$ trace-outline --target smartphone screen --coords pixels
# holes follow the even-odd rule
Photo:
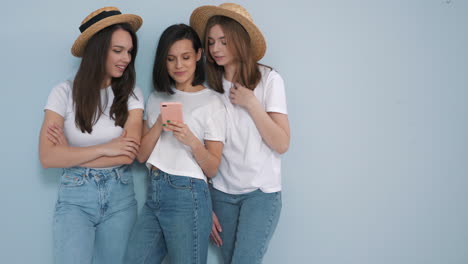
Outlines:
[[[175,121],[179,122],[183,122],[183,118],[182,105],[180,102],[163,102],[160,104],[160,108],[161,116],[163,124],[167,124],[167,120]],[[168,131],[170,130],[166,128],[168,127],[163,126],[164,131]]]

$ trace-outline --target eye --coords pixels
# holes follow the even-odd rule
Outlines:
[[[224,40],[220,42],[223,44],[221,45],[226,45],[228,43]]]
[[[210,40],[209,39],[208,44],[210,46],[214,44],[214,41]]]
[[[190,58],[190,56],[184,56],[183,59],[185,60],[189,60]]]
[[[123,50],[119,49],[114,49],[113,51],[116,53],[119,53]]]
[[[174,58],[170,57],[167,57],[167,61],[171,62],[174,61]]]

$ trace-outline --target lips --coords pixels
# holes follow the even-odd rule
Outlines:
[[[128,65],[116,65],[116,67],[119,71],[124,72],[127,66]]]
[[[175,72],[173,73],[177,76],[181,76],[185,74],[185,71],[181,72]]]

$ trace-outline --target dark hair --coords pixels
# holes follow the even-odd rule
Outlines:
[[[252,90],[256,87],[261,79],[261,74],[259,68],[259,64],[253,59],[250,37],[246,30],[235,20],[225,16],[213,16],[208,21],[205,28],[205,34],[204,39],[205,49],[208,49],[206,57],[207,63],[207,77],[209,86],[214,90],[221,93],[224,93],[223,83],[224,67],[217,64],[212,57],[209,49],[208,32],[213,26],[218,25],[223,29],[228,49],[230,50],[234,57],[236,65],[236,71],[233,82],[237,82],[246,87]]]
[[[109,26],[96,33],[88,42],[85,48],[80,66],[73,83],[73,101],[75,109],[75,124],[83,132],[92,133],[92,127],[100,117],[106,107],[102,105],[100,91],[106,75],[106,63],[111,43],[113,33],[118,29],[122,29],[126,31],[131,35],[133,46],[130,52],[131,56],[131,61],[127,66],[122,76],[118,78],[112,78],[111,83],[112,89],[115,96],[109,113],[111,118],[115,120],[115,125],[123,127],[128,117],[128,110],[127,103],[129,96],[135,96],[133,92],[135,84],[135,72],[134,65],[137,52],[137,36],[128,23],[122,23]]]
[[[169,94],[175,94],[170,85],[175,85],[174,81],[168,74],[166,62],[169,50],[176,41],[186,39],[190,40],[196,53],[202,48],[202,45],[199,37],[192,27],[185,24],[174,24],[176,25],[169,26],[162,34],[159,40],[154,62],[153,71],[153,86],[156,91],[161,92],[165,92]],[[193,80],[192,83],[193,86],[202,84],[205,80],[203,56],[197,62]]]

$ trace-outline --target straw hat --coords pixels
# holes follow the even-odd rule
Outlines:
[[[193,11],[190,20],[190,24],[203,40],[204,37],[206,24],[209,19],[214,16],[225,16],[233,19],[242,25],[249,35],[251,40],[251,44],[254,58],[257,62],[264,56],[266,49],[266,44],[265,39],[262,33],[254,23],[252,17],[245,8],[237,4],[231,3],[224,3],[218,6],[212,6],[208,5],[199,7]]]
[[[85,48],[89,39],[95,34],[101,30],[109,26],[120,23],[128,23],[135,32],[139,29],[143,21],[141,17],[136,15],[130,14],[122,14],[118,8],[114,7],[103,7],[93,12],[86,17],[82,22],[79,28],[81,33],[75,41],[71,49],[72,54],[77,57],[82,57]]]

